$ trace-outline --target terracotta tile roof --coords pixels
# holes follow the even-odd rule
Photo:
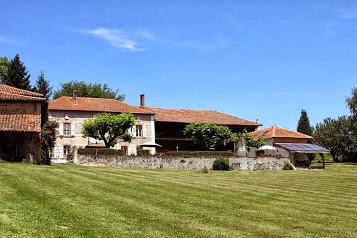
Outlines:
[[[40,126],[41,120],[40,115],[28,114],[0,114],[0,131],[7,131],[28,132],[39,132],[41,131]]]
[[[249,133],[253,136],[261,136],[265,139],[272,138],[293,138],[308,139],[312,139],[312,137],[305,134],[294,131],[281,127],[274,125],[274,126]]]
[[[72,97],[64,96],[57,99],[53,100],[49,102],[49,110],[53,110],[76,111],[81,111],[104,112],[128,112],[140,114],[153,114],[151,111],[135,106],[130,105],[123,102],[118,101],[114,99],[100,98],[78,97],[76,98],[76,102],[73,102]]]
[[[42,94],[20,89],[3,84],[0,84],[0,100],[5,101],[22,101],[39,102],[47,100],[43,97],[43,95]]]
[[[249,126],[259,127],[261,124],[226,114],[217,111],[211,110],[200,110],[178,109],[157,108],[151,107],[146,107],[146,109],[150,110],[155,113],[155,121],[166,122],[192,123],[194,122],[209,123],[213,122],[220,125],[230,125]]]

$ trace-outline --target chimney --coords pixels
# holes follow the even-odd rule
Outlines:
[[[73,90],[72,97],[72,103],[75,105],[77,105],[77,91],[75,90]]]
[[[146,95],[142,94],[140,96],[140,106],[141,108],[145,108],[145,96]]]

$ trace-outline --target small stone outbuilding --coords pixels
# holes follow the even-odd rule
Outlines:
[[[0,158],[10,161],[15,161],[19,162],[30,158],[36,161],[40,161],[41,155],[40,135],[41,129],[41,108],[46,103],[46,99],[40,94],[33,92],[15,88],[4,84],[0,84]]]

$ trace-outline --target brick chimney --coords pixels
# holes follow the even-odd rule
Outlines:
[[[72,103],[75,105],[77,105],[77,91],[75,90],[73,90],[72,97]]]
[[[145,96],[146,95],[142,94],[140,96],[140,106],[141,108],[145,108]]]

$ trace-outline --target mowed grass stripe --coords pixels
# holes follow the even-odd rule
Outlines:
[[[331,176],[327,176],[325,172],[318,174],[311,171],[251,172],[237,172],[201,174],[197,171],[182,171],[115,168],[94,168],[74,166],[56,166],[46,167],[23,165],[6,165],[4,169],[0,164],[0,171],[26,182],[21,184],[7,182],[4,191],[5,200],[10,200],[14,190],[24,190],[25,205],[33,205],[36,213],[48,216],[43,229],[29,229],[32,223],[25,219],[21,222],[28,224],[23,226],[10,228],[5,222],[1,222],[1,210],[0,214],[0,228],[5,227],[0,233],[19,236],[26,231],[34,237],[47,230],[48,236],[107,237],[168,237],[322,237],[356,237],[355,218],[348,213],[349,209],[355,212],[356,206],[352,199],[348,199],[349,194],[356,195],[352,182],[356,182],[355,170],[342,173],[331,172]],[[24,210],[22,215],[34,213],[15,203],[20,201],[15,199],[13,204],[1,205],[0,208],[8,213],[15,209]],[[330,192],[344,198],[339,204],[330,203],[326,206]],[[339,186],[345,178],[339,178],[339,174],[346,176],[351,175],[347,186]],[[319,186],[311,193],[305,191],[312,185]],[[68,230],[61,229],[57,223],[69,226]],[[336,181],[328,180],[332,176]],[[293,186],[288,186],[292,179]],[[35,213],[33,218],[38,219]],[[310,182],[316,180],[320,182]]]

